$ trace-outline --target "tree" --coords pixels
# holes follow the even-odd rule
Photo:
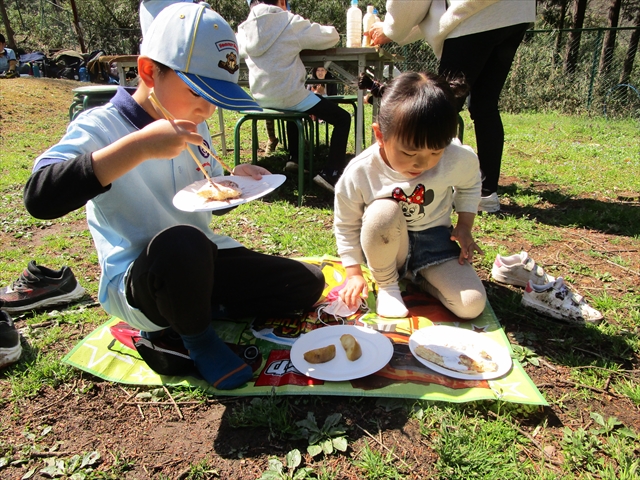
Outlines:
[[[640,37],[640,1],[634,5],[634,8],[630,8],[627,14],[628,17],[633,18],[635,13],[634,26],[637,27],[633,32],[631,36],[625,57],[619,82],[621,84],[628,84],[633,68],[635,58],[638,48]]]
[[[0,13],[2,16],[4,27],[5,27],[7,43],[11,49],[16,50],[16,46],[14,38],[14,33],[11,27],[10,21],[5,7],[4,0],[0,0]]]
[[[574,73],[577,64],[579,53],[581,37],[581,29],[583,28],[587,4],[587,0],[574,0],[573,7],[573,23],[572,28],[575,29],[570,32],[565,59],[564,71],[571,74]]]
[[[599,66],[599,71],[600,75],[604,75],[608,74],[612,63],[616,37],[616,30],[607,30],[605,34],[604,41]],[[618,27],[622,0],[612,0],[608,16],[610,29]]]

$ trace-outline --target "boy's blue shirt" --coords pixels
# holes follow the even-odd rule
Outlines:
[[[158,329],[142,313],[126,304],[125,275],[130,266],[153,237],[164,229],[177,225],[191,225],[201,230],[220,248],[234,248],[242,245],[229,237],[214,234],[209,225],[212,217],[210,212],[184,212],[174,207],[171,200],[178,191],[196,181],[205,178],[187,150],[172,159],[153,159],[145,161],[112,183],[109,189],[89,201],[86,206],[87,221],[95,243],[102,272],[98,294],[98,298],[106,311],[141,329]],[[72,160],[82,154],[94,152],[151,123],[154,119],[131,97],[132,91],[120,87],[110,104],[83,112],[69,126],[65,135],[58,144],[52,147],[36,159],[34,171],[48,164]],[[203,150],[192,144],[191,148],[211,177],[223,175],[222,167]],[[198,131],[212,151],[211,138],[205,122],[198,125]]]

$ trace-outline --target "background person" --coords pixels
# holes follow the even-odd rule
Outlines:
[[[14,51],[6,47],[6,41],[4,35],[0,34],[0,75],[2,75],[6,78],[13,78],[18,76],[17,67],[17,59]]]
[[[527,30],[536,19],[536,0],[448,0],[418,1],[386,0],[387,13],[383,22],[375,23],[370,32],[372,45],[382,45],[393,40],[400,44],[406,44],[425,38],[439,59],[439,72],[454,75],[463,74],[470,87],[469,112],[474,124],[480,168],[483,174],[482,197],[479,206],[479,211],[494,212],[501,210],[497,193],[504,143],[504,131],[498,107],[499,98],[517,50]],[[463,100],[457,108],[462,109]]]
[[[252,0],[250,4],[251,10],[246,21],[239,25],[238,36],[241,56],[245,59],[249,72],[250,91],[261,107],[304,112],[323,120],[334,127],[330,142],[328,164],[313,178],[316,183],[333,192],[335,184],[346,164],[346,151],[351,123],[351,116],[346,110],[306,89],[305,84],[307,75],[305,66],[300,58],[300,51],[307,49],[326,49],[335,45],[340,39],[335,27],[319,25],[287,11],[286,0]],[[287,122],[288,145],[293,162],[297,161],[294,155],[298,150],[298,135],[296,125],[292,122]]]

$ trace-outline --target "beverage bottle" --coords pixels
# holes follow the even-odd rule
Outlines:
[[[361,46],[362,28],[362,13],[358,6],[357,0],[351,0],[351,6],[347,12],[347,48],[356,48]]]
[[[374,23],[379,22],[382,20],[378,17],[378,12],[377,8],[374,7],[373,9]]]
[[[363,30],[362,43],[362,47],[371,47],[370,39],[368,35],[369,31],[371,27],[375,21],[375,17],[373,12],[375,8],[371,5],[367,5],[367,11],[363,17]]]

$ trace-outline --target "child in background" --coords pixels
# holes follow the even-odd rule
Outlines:
[[[372,126],[377,142],[350,162],[336,186],[334,228],[339,252],[349,280],[339,296],[353,309],[368,292],[360,265],[366,262],[378,286],[377,313],[385,317],[405,317],[409,313],[401,297],[398,281],[407,273],[416,277],[423,288],[438,299],[459,318],[476,318],[485,308],[486,292],[471,263],[475,251],[482,253],[471,233],[480,198],[481,180],[477,157],[469,147],[464,147],[456,140],[457,122],[456,99],[465,96],[468,87],[462,80],[449,81],[433,74],[408,72],[397,77],[387,86],[383,96],[377,123]],[[452,229],[451,216],[454,206],[458,217],[457,225]]]
[[[327,96],[333,96],[338,94],[337,90],[337,84],[333,83],[315,83],[308,85],[308,88],[318,95]],[[333,75],[323,67],[314,67],[311,72],[311,79],[316,80],[333,79]]]
[[[346,164],[346,151],[352,117],[346,110],[306,89],[306,69],[299,55],[300,51],[307,49],[326,49],[334,46],[340,39],[335,27],[319,25],[287,11],[286,0],[249,0],[251,9],[247,20],[239,25],[238,38],[241,56],[246,60],[249,72],[250,91],[261,107],[304,112],[315,116],[334,126],[330,142],[329,160],[313,181],[333,192],[335,184]],[[288,147],[292,157],[291,161],[297,163],[298,139],[297,128],[293,122],[287,122]]]
[[[205,177],[187,149],[197,156],[211,178],[224,173],[221,167],[201,145],[211,148],[211,139],[206,122],[218,106],[233,110],[258,109],[254,100],[239,87],[236,37],[226,21],[206,4],[180,3],[170,5],[160,12],[145,33],[138,65],[140,83],[135,91],[121,87],[109,104],[83,112],[71,123],[61,141],[38,157],[24,192],[25,205],[32,215],[45,220],[60,217],[86,204],[87,221],[95,243],[102,272],[97,298],[107,312],[142,330],[144,337],[153,339],[169,328],[178,333],[201,375],[217,389],[233,389],[252,379],[252,370],[217,335],[211,322],[214,311],[229,316],[285,314],[311,307],[322,294],[325,279],[318,268],[297,261],[251,251],[230,237],[214,233],[210,228],[211,212],[183,212],[172,205],[173,196],[185,187]],[[268,173],[267,169],[246,163],[235,168],[233,174],[260,178]],[[167,120],[150,99],[152,92],[176,120]]]

